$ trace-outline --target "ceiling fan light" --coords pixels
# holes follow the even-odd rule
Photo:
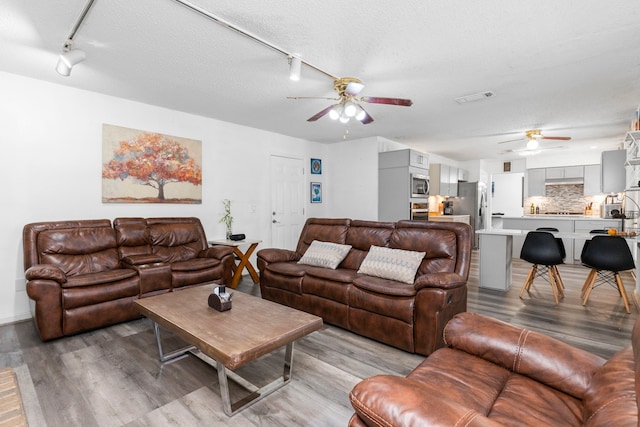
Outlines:
[[[528,140],[527,145],[526,145],[528,150],[534,150],[538,148],[539,144],[538,140],[536,138],[532,138]]]
[[[358,121],[362,121],[366,116],[366,112],[365,111],[362,107],[358,105],[357,112],[355,116],[355,117]]]
[[[338,104],[337,104],[329,111],[329,115],[330,119],[335,120],[337,120],[341,115],[341,106]]]
[[[343,114],[344,115],[341,115],[339,119],[341,123],[345,124],[350,121],[350,117],[347,116]]]
[[[348,118],[353,117],[357,114],[357,109],[356,104],[351,101],[347,101],[345,104],[344,109],[344,113]]]

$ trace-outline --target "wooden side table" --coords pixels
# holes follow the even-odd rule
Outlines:
[[[259,277],[257,272],[254,267],[250,262],[250,257],[258,245],[262,240],[252,240],[248,239],[236,241],[222,239],[220,240],[211,240],[207,242],[211,245],[223,245],[232,247],[235,255],[239,261],[236,266],[234,263],[233,276],[230,287],[235,289],[241,279],[243,270],[246,269],[252,278],[254,284],[259,283]],[[239,247],[249,245],[246,251],[243,252]]]

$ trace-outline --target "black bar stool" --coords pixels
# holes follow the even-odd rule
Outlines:
[[[547,231],[530,231],[526,236],[521,251],[520,258],[533,264],[519,294],[520,298],[526,290],[528,293],[536,277],[542,277],[551,285],[556,304],[559,304],[559,297],[564,297],[562,280],[557,265],[563,264],[563,254],[560,246],[554,235]],[[549,273],[549,278],[545,277],[545,273]]]
[[[594,287],[607,283],[617,288],[619,293],[623,300],[627,313],[630,313],[628,297],[621,278],[619,272],[635,269],[635,264],[630,250],[625,239],[619,236],[594,236],[589,243],[584,249],[581,258],[581,262],[586,266],[591,268],[583,286],[582,297],[585,306]]]

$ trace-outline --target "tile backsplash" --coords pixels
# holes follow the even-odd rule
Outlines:
[[[529,197],[525,198],[524,209],[523,214],[530,214],[530,207],[532,203],[539,208],[540,213],[551,212],[580,212],[584,213],[586,207],[591,203],[592,205],[592,215],[596,216],[600,216],[600,207],[605,198],[605,195],[587,196],[583,195],[584,188],[583,184],[564,184],[560,185],[546,185],[546,196],[542,197]]]

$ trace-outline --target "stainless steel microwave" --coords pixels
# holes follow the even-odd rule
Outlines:
[[[410,175],[411,187],[411,197],[418,198],[423,198],[429,196],[429,178],[427,175],[411,173]]]

